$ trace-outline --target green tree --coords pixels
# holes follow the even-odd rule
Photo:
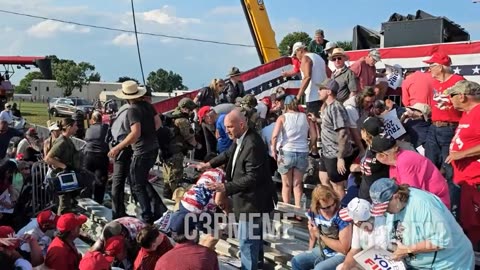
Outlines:
[[[151,71],[147,78],[147,85],[151,88],[153,92],[171,92],[174,90],[184,90],[188,89],[183,83],[183,79],[180,75],[170,71],[165,70],[161,68],[156,71]]]
[[[30,89],[31,81],[37,79],[43,79],[43,76],[41,72],[39,71],[32,71],[25,75],[25,77],[20,81],[18,86],[15,87],[15,93],[22,94],[29,94],[31,93]]]
[[[302,42],[306,45],[308,46],[312,39],[306,32],[293,32],[288,34],[283,38],[278,47],[279,47],[280,54],[283,56],[290,56],[291,47],[292,47],[295,42]]]
[[[88,81],[93,82],[100,82],[101,78],[101,76],[98,72],[94,72],[90,74],[88,78]]]
[[[64,96],[70,96],[75,88],[82,90],[83,85],[87,85],[91,81],[101,81],[101,76],[98,72],[94,72],[95,70],[95,66],[87,62],[81,62],[77,64],[74,60],[64,59],[59,58],[55,55],[48,55],[47,58],[51,60],[52,65],[53,77],[57,82],[57,86],[63,88],[64,92]]]
[[[52,58],[53,66],[53,73],[59,87],[63,88],[64,92],[64,96],[70,96],[75,88],[82,90],[83,85],[88,85],[91,73],[95,70],[95,67],[89,63],[85,62],[76,63],[72,60],[68,60],[62,59],[55,62]]]
[[[351,51],[352,49],[352,42],[350,41],[337,41],[336,43],[338,47],[342,48],[343,49],[345,50],[343,51]]]
[[[118,83],[122,83],[129,80],[135,81],[138,84],[140,84],[138,80],[134,78],[132,78],[128,76],[121,76],[123,77],[119,77],[117,81]]]

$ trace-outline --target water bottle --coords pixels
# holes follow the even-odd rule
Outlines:
[[[303,193],[301,199],[301,203],[302,209],[307,209],[307,198],[305,194],[306,193]]]

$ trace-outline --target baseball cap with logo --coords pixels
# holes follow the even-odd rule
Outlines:
[[[105,241],[105,257],[107,261],[112,262],[114,261],[115,257],[123,253],[125,246],[124,238],[121,234],[116,236],[111,237]]]
[[[204,106],[200,108],[197,114],[198,115],[199,123],[202,123],[203,118],[214,109],[210,106]]]
[[[339,84],[335,81],[337,80],[331,79],[325,79],[322,83],[318,85],[320,91],[321,90],[329,90],[335,93],[338,93],[339,89],[340,89]]]
[[[437,52],[433,54],[432,55],[429,59],[428,59],[422,62],[429,64],[438,64],[446,66],[450,66],[451,64],[451,58],[447,55],[443,53]]]
[[[371,204],[367,201],[363,199],[358,198],[354,198],[348,203],[347,207],[341,210],[340,209],[339,215],[341,219],[348,222],[353,221],[353,222],[366,221],[371,218]]]
[[[291,58],[292,57],[294,57],[296,53],[297,50],[302,48],[306,48],[305,44],[301,42],[297,42],[293,45],[292,50]]]
[[[67,232],[71,231],[77,227],[82,225],[89,219],[84,215],[76,215],[72,213],[68,213],[61,215],[58,219],[57,224],[57,228],[59,232]]]
[[[59,218],[55,213],[50,210],[46,210],[39,213],[36,218],[39,225],[52,225],[56,226],[57,223]]]
[[[97,251],[90,251],[85,254],[80,262],[79,266],[79,270],[109,270],[111,266],[111,264],[106,258],[103,254]]]
[[[480,84],[477,83],[472,81],[463,80],[458,82],[453,86],[449,88],[445,91],[443,92],[447,95],[451,95],[460,94],[476,96],[480,96]]]
[[[387,211],[388,205],[393,196],[398,190],[398,186],[393,179],[387,178],[380,178],[373,183],[369,191],[373,206],[372,205],[371,214],[373,216],[381,216]]]

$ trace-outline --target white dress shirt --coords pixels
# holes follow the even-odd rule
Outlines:
[[[233,156],[233,160],[232,167],[231,176],[233,176],[233,174],[236,162],[237,157],[239,152],[241,148],[242,143],[246,133],[248,132],[246,130],[241,137],[237,139],[236,144],[236,148]]]

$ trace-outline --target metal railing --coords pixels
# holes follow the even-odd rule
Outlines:
[[[33,164],[31,169],[32,181],[32,211],[35,216],[40,212],[46,209],[48,209],[54,206],[54,193],[48,189],[45,183],[45,178],[47,173],[49,169],[47,163],[40,161]]]

